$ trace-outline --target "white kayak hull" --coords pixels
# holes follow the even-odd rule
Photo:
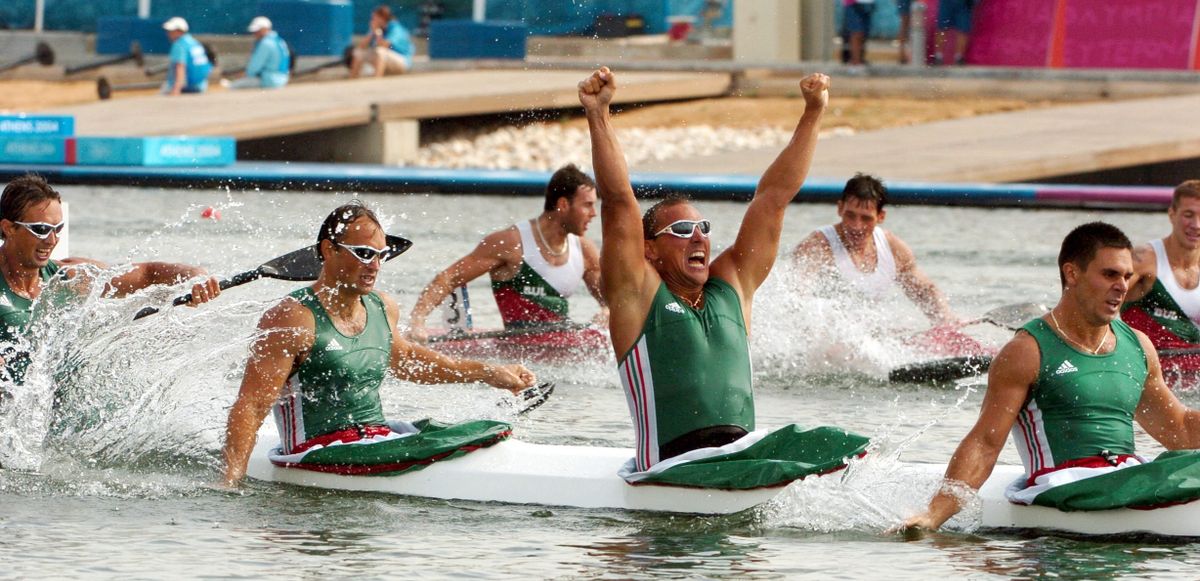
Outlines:
[[[1063,532],[1084,535],[1123,535],[1146,534],[1167,537],[1200,537],[1200,501],[1148,510],[1122,509],[1099,511],[1078,511],[1066,512],[1046,507],[1014,504],[1008,501],[1004,493],[1008,485],[1025,474],[1021,466],[997,465],[990,477],[980,489],[979,496],[982,505],[981,526],[990,529],[1030,529]],[[945,465],[911,465],[928,472],[944,473]]]
[[[751,490],[720,490],[648,485],[631,486],[616,474],[622,465],[633,456],[633,449],[533,444],[510,439],[452,460],[435,463],[421,470],[393,476],[348,476],[275,466],[267,457],[268,451],[278,443],[274,438],[261,435],[249,462],[247,476],[259,480],[330,489],[379,492],[428,498],[587,508],[604,508],[698,514],[731,514],[746,510],[768,501],[781,493],[786,486]]]

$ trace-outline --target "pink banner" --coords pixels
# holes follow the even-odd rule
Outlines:
[[[1000,66],[1059,66],[1072,68],[1198,69],[1196,52],[1200,47],[1200,0],[977,0],[967,61],[972,64]],[[930,35],[936,31],[937,0],[928,0]]]

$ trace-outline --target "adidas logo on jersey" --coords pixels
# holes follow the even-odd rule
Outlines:
[[[665,304],[665,309],[672,312],[679,314],[686,313],[682,306],[675,302]]]
[[[1068,360],[1064,360],[1058,368],[1055,373],[1055,375],[1061,375],[1069,373],[1077,372],[1079,370]]]
[[[0,294],[0,306],[9,307],[13,307],[14,305],[6,294]]]
[[[339,344],[335,338],[330,341],[327,345],[325,351],[345,350],[340,344]]]

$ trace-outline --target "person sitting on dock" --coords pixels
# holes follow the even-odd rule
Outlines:
[[[435,307],[454,290],[485,274],[490,274],[493,294],[507,330],[567,322],[569,311],[568,299],[583,283],[601,306],[600,321],[606,321],[607,309],[600,288],[600,255],[595,244],[583,236],[595,214],[596,193],[594,180],[570,163],[556,171],[547,183],[543,212],[537,217],[489,234],[470,253],[439,273],[422,292],[412,310],[409,320],[411,338],[426,340],[425,320]]]
[[[23,341],[33,322],[33,306],[42,294],[44,285],[56,277],[71,278],[81,274],[74,266],[89,265],[106,268],[102,262],[83,258],[68,258],[60,261],[52,260],[51,255],[60,240],[59,236],[65,226],[61,197],[42,177],[28,174],[10,181],[0,195],[0,238],[4,239],[0,251],[0,361],[8,381],[22,384],[29,361],[28,345]],[[111,296],[124,296],[154,285],[169,285],[208,276],[203,268],[181,264],[158,262],[134,263],[127,272],[108,281],[105,292]],[[193,285],[191,307],[211,300],[220,294],[219,282],[211,276]]]
[[[942,293],[917,265],[914,253],[906,243],[893,233],[880,227],[886,218],[887,188],[878,178],[860,173],[847,181],[837,205],[838,223],[822,227],[809,235],[794,249],[794,257],[803,269],[811,274],[826,272],[835,274],[853,290],[867,299],[877,301],[885,298],[899,288],[935,324],[953,324],[958,320]]]
[[[478,421],[448,426],[385,421],[379,391],[387,372],[403,380],[425,383],[458,383],[481,382],[515,393],[533,385],[535,376],[520,364],[496,365],[451,358],[408,341],[398,334],[400,310],[394,299],[373,289],[383,261],[398,253],[373,212],[356,201],[336,208],[322,223],[317,238],[322,265],[317,282],[292,293],[262,317],[236,402],[229,412],[224,450],[224,483],[232,487],[243,479],[262,419],[273,409],[282,442],[271,461],[284,465],[332,471],[331,465],[369,473],[367,455],[378,462],[371,465],[386,473],[406,446],[449,444],[450,448],[435,453],[450,455],[497,442],[510,434],[510,428],[501,422]]]
[[[186,93],[204,93],[208,86],[208,79],[212,66],[203,45],[188,32],[189,28],[187,21],[180,17],[171,17],[162,26],[171,42],[166,81],[163,86],[162,93],[169,96],[176,96]]]
[[[1117,316],[1134,274],[1131,242],[1117,227],[1095,221],[1075,228],[1063,241],[1058,260],[1062,294],[1059,303],[1046,315],[1027,323],[999,353],[991,364],[987,389],[976,424],[959,445],[926,512],[908,519],[902,528],[936,530],[961,508],[964,486],[977,491],[989,477],[1010,432],[1026,471],[1023,477],[1009,486],[1006,495],[1012,503],[1052,507],[1061,510],[1104,510],[1124,507],[1149,508],[1200,498],[1200,489],[1188,484],[1200,466],[1200,411],[1185,407],[1165,385],[1156,351],[1147,336],[1123,323]],[[1149,462],[1135,454],[1134,421],[1169,451]]]
[[[410,34],[406,28],[395,19],[390,8],[383,4],[373,10],[370,20],[368,33],[352,53],[350,68],[350,78],[359,78],[365,63],[372,67],[374,77],[403,74],[411,70],[414,50]]]
[[[266,16],[256,16],[246,29],[256,37],[255,45],[245,69],[245,76],[230,83],[229,87],[233,89],[254,88],[274,89],[286,86],[289,80],[291,65],[291,54],[287,43],[273,30],[271,21]]]
[[[589,125],[603,231],[601,263],[603,293],[610,306],[610,333],[635,430],[636,454],[620,473],[629,482],[724,488],[749,488],[778,485],[809,475],[835,470],[866,449],[867,439],[835,428],[802,429],[793,425],[770,432],[756,430],[749,344],[754,294],[770,273],[776,259],[786,209],[806,177],[817,142],[819,124],[828,100],[829,77],[811,74],[799,83],[806,106],[790,141],[762,177],[733,243],[710,263],[712,224],[684,197],[668,197],[641,214],[609,113],[618,85],[616,77],[606,66],[579,83],[579,94]]]
[[[1165,238],[1153,240],[1133,251],[1134,273],[1121,317],[1130,326],[1143,332],[1150,338],[1156,349],[1192,349],[1200,347],[1200,180],[1188,180],[1176,187],[1167,213],[1172,230]]]

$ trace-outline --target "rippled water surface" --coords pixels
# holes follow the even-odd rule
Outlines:
[[[858,306],[818,295],[783,262],[756,299],[753,347],[760,426],[834,424],[872,436],[879,447],[845,477],[795,484],[768,506],[731,517],[702,517],[456,502],[312,490],[251,482],[237,495],[214,489],[226,410],[233,401],[257,317],[295,284],[264,280],[228,291],[215,303],[200,309],[174,309],[135,323],[129,319],[141,306],[162,304],[181,289],[164,289],[116,301],[65,289],[58,295],[65,308],[49,316],[30,379],[0,411],[0,448],[5,464],[29,470],[0,470],[0,577],[374,577],[415,576],[642,578],[649,577],[777,578],[782,577],[926,579],[939,575],[974,578],[1196,578],[1200,546],[1016,536],[976,530],[977,513],[966,511],[944,533],[907,543],[883,531],[922,507],[934,485],[894,477],[896,461],[943,463],[974,420],[983,391],[976,383],[940,387],[886,383],[887,369],[920,358],[901,339],[926,325],[906,302]],[[71,207],[71,253],[119,264],[147,260],[194,261],[225,277],[312,242],[322,217],[350,195],[65,187]],[[1166,232],[1166,215],[909,207],[890,208],[886,225],[906,240],[964,319],[1007,303],[1056,300],[1058,242],[1072,226],[1096,218],[1115,222],[1137,242]],[[533,198],[369,195],[389,230],[415,240],[413,250],[385,267],[379,286],[408,309],[435,272],[470,250],[484,233],[536,214],[541,202]],[[584,364],[530,365],[559,386],[550,404],[514,422],[516,437],[535,442],[629,446],[633,436],[612,360]],[[383,389],[386,411],[393,417],[455,420],[485,415],[503,418],[494,391],[477,386],[418,386],[389,381]],[[832,205],[791,207],[784,232],[785,252],[812,229],[836,219]],[[744,205],[702,202],[699,209],[714,221],[714,248],[730,243]],[[484,280],[472,285],[477,325],[494,326],[500,321]],[[571,304],[579,319],[595,313],[595,302],[579,296]],[[1006,332],[977,326],[971,331],[986,342],[1003,341]],[[222,210],[219,222],[198,218],[207,205]],[[1143,452],[1158,451],[1148,437],[1138,435]],[[1016,452],[1006,448],[1000,461],[1017,464]],[[63,400],[56,410],[49,405],[56,391]]]

